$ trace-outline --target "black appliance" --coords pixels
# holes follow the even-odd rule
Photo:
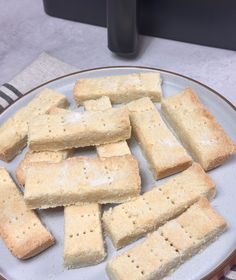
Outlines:
[[[43,0],[46,13],[53,16],[95,25],[104,26],[108,26],[108,45],[111,50],[117,53],[134,53],[137,47],[137,31],[142,34],[199,44],[227,49],[236,50],[236,0],[131,0]]]

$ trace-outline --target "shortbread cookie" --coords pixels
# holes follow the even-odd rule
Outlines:
[[[112,105],[110,100],[109,97],[106,96],[102,96],[102,97],[95,100],[91,100],[85,101],[83,103],[84,106],[87,111],[101,111],[106,110],[112,108]]]
[[[101,225],[101,213],[100,206],[94,202],[90,204],[78,205],[65,207],[64,212],[65,227],[64,250],[64,263],[66,267],[70,268],[74,268],[92,265],[99,263],[106,257],[106,253],[104,243],[102,230]]]
[[[118,248],[124,247],[135,240],[156,229],[161,225],[183,212],[188,207],[199,199],[199,197],[204,196],[210,199],[215,195],[215,184],[211,179],[204,171],[199,164],[194,164],[183,172],[177,175],[159,187],[155,187],[134,200],[111,208],[103,213],[103,222],[106,233],[111,239],[115,247]]]
[[[99,112],[86,112],[82,114],[78,112],[70,112],[67,114],[45,115],[40,116],[32,120],[29,125],[29,135],[28,144],[30,149],[34,151],[41,151],[50,150],[54,151],[87,146],[116,142],[130,138],[131,130],[128,110],[123,108],[119,109],[111,109]]]
[[[191,165],[192,160],[183,147],[178,141],[166,125],[152,102],[147,96],[138,100],[128,103],[127,106],[130,112],[130,118],[134,135],[140,145],[142,150],[146,157],[151,170],[155,179],[160,179],[175,173],[182,171]]]
[[[101,145],[96,146],[97,154],[98,152],[99,157],[104,157],[119,156],[127,154],[130,154],[130,150],[126,141],[121,141],[119,142]],[[92,100],[86,101],[84,102],[84,106],[87,111],[97,111],[106,110],[112,108],[112,106],[109,98],[105,96],[102,97],[96,100]]]
[[[97,154],[98,152],[99,157],[108,157],[119,156],[124,155],[131,154],[131,153],[126,141],[119,141],[119,142],[108,144],[107,144],[96,146]]]
[[[87,111],[99,111],[106,110],[112,108],[110,101],[108,97],[107,97],[104,96],[97,100],[89,100],[84,102],[84,106]],[[49,112],[49,114],[53,115],[62,114],[66,115],[66,114],[74,112],[72,111],[67,109],[59,108],[52,108]],[[116,147],[116,149],[113,156],[120,155],[122,154],[116,154],[116,151],[119,147],[119,143],[126,143],[126,141],[119,141],[121,142],[111,143],[112,144],[99,145],[97,150],[104,146],[106,148],[107,145],[107,149],[111,150],[112,146],[114,145],[114,150]],[[124,148],[126,148],[125,145],[121,145],[121,146],[123,149],[123,154],[128,154],[128,152],[126,153],[124,152],[128,150]],[[106,151],[105,149],[104,153]]]
[[[0,203],[0,235],[6,245],[13,255],[20,259],[26,259],[35,256],[49,247],[54,244],[54,238],[48,230],[44,227],[35,213],[31,210],[27,209],[22,195],[8,173],[4,168],[0,168],[0,190],[1,194]]]
[[[4,123],[0,128],[0,159],[6,161],[10,161],[23,149],[27,142],[28,122],[34,117],[39,115],[44,114],[54,107],[66,107],[68,104],[67,100],[65,96],[55,91],[48,89],[44,89],[41,93],[32,99],[26,106],[22,108]]]
[[[232,141],[217,122],[217,121],[204,105],[201,102],[196,94],[189,87],[182,92],[167,98],[162,101],[162,110],[166,118],[176,132],[183,143],[197,161],[202,165],[205,170],[210,170],[221,164],[233,154],[235,149],[235,146]]]
[[[108,275],[111,280],[122,280],[133,279],[146,280],[161,279],[168,274],[172,272],[182,264],[187,259],[191,257],[211,243],[225,231],[227,225],[224,220],[210,205],[206,198],[201,198],[198,202],[193,205],[179,217],[167,223],[156,231],[148,236],[145,241],[122,254],[112,259],[107,266],[107,271]]]
[[[60,151],[54,152],[54,151],[34,152],[27,152],[23,160],[21,161],[16,170],[16,176],[19,182],[23,187],[25,183],[25,175],[26,169],[34,163],[37,162],[59,162],[67,158],[71,152],[72,151],[66,150],[62,151]]]
[[[130,150],[126,141],[120,141],[118,142],[96,146],[96,148],[97,152],[100,157],[106,157],[119,156],[127,154],[130,154]],[[109,98],[105,96],[102,97],[96,100],[89,100],[84,102],[83,104],[86,110],[89,111],[101,111],[106,110],[112,108],[112,106]],[[68,110],[59,108],[52,108],[54,109],[50,110],[50,114],[65,114],[69,112]]]
[[[147,72],[145,73],[139,73],[120,76],[110,76],[99,78],[91,78],[81,79],[76,82],[74,89],[74,98],[77,104],[82,104],[84,100],[97,99],[103,96],[109,97],[112,103],[124,103],[146,96],[150,97],[154,102],[160,102],[162,95],[160,72]]]
[[[70,158],[59,163],[48,163],[42,162],[27,169],[26,175],[25,192],[24,196],[26,203],[29,208],[45,208],[69,205],[81,202],[114,203],[118,203],[130,200],[136,198],[140,192],[140,180],[138,164],[134,157],[130,155],[106,158],[80,157]]]

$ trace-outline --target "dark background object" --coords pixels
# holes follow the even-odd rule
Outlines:
[[[80,22],[85,23],[102,26],[106,27],[106,0],[43,0],[45,12],[52,16]]]
[[[136,53],[137,49],[138,34],[137,25],[137,0],[107,0],[107,18],[108,40],[108,46],[111,51],[118,54],[127,55],[132,55]]]
[[[171,39],[229,49],[236,50],[236,0],[195,0],[191,1],[187,0],[139,0],[138,11],[138,24],[139,32],[142,34]],[[44,0],[45,10],[49,15],[86,23],[102,26],[106,26],[106,0]]]

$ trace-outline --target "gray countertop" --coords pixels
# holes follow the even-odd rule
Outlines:
[[[32,61],[43,51],[55,56],[82,69],[104,66],[117,65],[132,65],[149,66],[174,71],[198,80],[214,89],[236,104],[236,52],[227,50],[206,47],[174,41],[150,37],[142,37],[141,49],[139,55],[134,59],[122,58],[112,54],[107,48],[106,29],[102,28],[55,18],[49,16],[44,13],[43,8],[42,1],[38,0],[0,0],[0,84],[8,81]]]

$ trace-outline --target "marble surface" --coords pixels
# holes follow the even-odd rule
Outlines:
[[[201,81],[219,92],[236,105],[236,52],[227,50],[206,47],[174,41],[149,37],[142,37],[140,53],[137,57],[132,59],[122,58],[112,54],[107,48],[106,29],[104,28],[87,25],[55,18],[46,15],[43,10],[42,0],[0,0],[0,84],[8,81],[38,56],[43,50],[55,56],[82,69],[104,66],[115,65],[135,65],[156,67],[180,73]]]

